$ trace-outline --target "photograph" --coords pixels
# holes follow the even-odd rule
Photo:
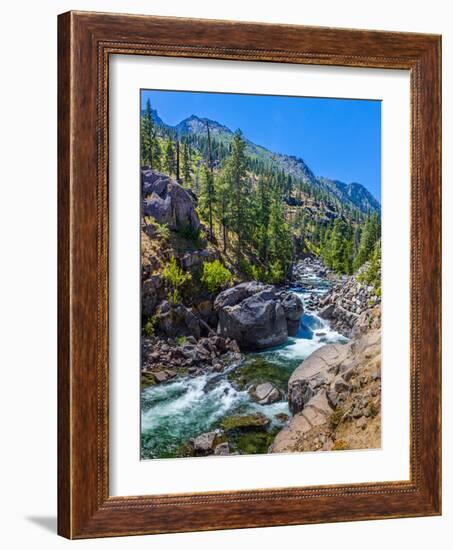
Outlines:
[[[141,247],[141,459],[146,459],[348,450],[381,448],[381,101],[371,100],[273,96],[141,89],[140,93]]]

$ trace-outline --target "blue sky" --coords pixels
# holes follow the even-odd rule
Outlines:
[[[371,100],[314,98],[196,92],[162,91],[143,90],[141,96],[143,109],[148,97],[164,122],[173,126],[193,114],[215,120],[233,130],[239,128],[248,139],[273,151],[301,157],[316,175],[340,180],[348,183],[353,181],[361,183],[380,201],[381,193],[381,102]]]

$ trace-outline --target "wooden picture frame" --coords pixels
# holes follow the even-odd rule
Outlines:
[[[59,16],[58,136],[59,328],[58,363],[58,533],[68,538],[81,538],[251,527],[436,515],[441,514],[441,125],[441,38],[436,35],[339,29],[80,12],[69,12]],[[205,58],[410,70],[411,104],[411,317],[410,338],[411,436],[409,481],[151,496],[109,497],[108,443],[109,439],[108,242],[108,106],[109,58],[111,54]]]

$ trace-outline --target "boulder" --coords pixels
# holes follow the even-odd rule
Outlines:
[[[149,316],[153,314],[155,310],[157,303],[163,298],[164,292],[164,286],[162,278],[160,275],[152,275],[142,283],[142,314],[145,316]]]
[[[192,252],[188,252],[181,257],[180,260],[181,267],[185,270],[195,270],[201,267],[204,262],[211,262],[218,258],[216,251],[208,249],[202,249],[200,250],[196,250]]]
[[[324,319],[330,319],[332,316],[334,312],[335,308],[335,304],[328,304],[319,312],[319,316]]]
[[[280,299],[284,310],[287,323],[287,330],[289,336],[294,336],[296,335],[300,325],[300,320],[304,312],[303,305],[301,298],[297,295],[291,292],[283,292],[278,295]]]
[[[224,442],[217,445],[214,450],[214,455],[222,456],[229,455],[230,451],[228,442]]]
[[[268,405],[280,400],[282,396],[282,394],[280,390],[270,382],[266,382],[256,386],[252,386],[249,391],[251,398],[259,404],[264,405]]]
[[[180,336],[186,336],[191,335],[198,339],[200,337],[201,331],[200,323],[197,317],[193,314],[191,310],[187,308],[182,304],[170,305],[168,301],[163,301],[157,309],[156,316],[158,323],[158,327],[161,332],[168,337],[173,338]]]
[[[264,428],[270,424],[270,419],[261,413],[254,413],[256,414],[240,415],[234,415],[226,417],[222,420],[221,425],[222,429],[226,432],[234,430],[240,430],[259,429]]]
[[[197,233],[200,226],[200,221],[196,212],[193,197],[180,185],[175,180],[168,176],[157,171],[146,169],[142,169],[142,193],[144,201],[143,208],[143,212],[145,216],[152,216],[158,223],[167,224],[171,230],[187,229]]]
[[[201,434],[194,438],[189,439],[189,444],[192,448],[195,455],[201,456],[206,455],[213,454],[215,449],[218,444],[218,435],[216,431],[212,431]]]
[[[291,323],[295,323],[298,314],[302,315],[302,310],[297,301],[290,296],[285,296],[286,310],[274,286],[255,282],[242,283],[220,293],[214,303],[214,308],[218,315],[218,321],[217,330],[218,334],[226,338],[234,339],[242,350],[263,349],[281,344],[287,340],[288,334],[288,317]],[[295,330],[291,325],[291,331]]]
[[[347,356],[349,350],[348,345],[334,344],[330,344],[322,347],[317,350],[304,360],[300,366],[295,369],[290,378],[288,384],[288,401],[291,412],[295,414],[303,410],[305,406],[317,392],[319,388],[328,384],[336,377],[339,371],[340,365]]]

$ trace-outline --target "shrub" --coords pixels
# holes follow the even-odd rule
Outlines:
[[[167,224],[160,224],[156,222],[155,224],[156,230],[156,234],[161,238],[164,240],[168,240],[170,237],[170,230]]]
[[[143,330],[146,335],[146,336],[150,337],[154,335],[157,321],[158,320],[154,317],[149,317],[143,327]]]
[[[371,418],[372,418],[376,417],[378,413],[379,412],[377,407],[373,401],[372,401],[368,404],[368,408]]]
[[[218,260],[215,260],[211,262],[203,262],[203,271],[201,279],[202,283],[204,284],[210,293],[215,293],[219,291],[228,283],[232,281],[232,276],[229,270]]]
[[[344,410],[341,408],[337,408],[330,416],[329,421],[330,427],[333,431],[337,428],[340,423],[342,419],[344,414]]]
[[[375,245],[371,257],[365,270],[361,274],[356,277],[361,282],[374,287],[374,292],[376,296],[381,297],[381,242],[382,241],[378,240]]]
[[[245,274],[248,279],[259,281],[262,281],[264,278],[262,270],[254,264],[253,264],[244,258],[240,260],[240,267],[241,271]]]
[[[332,448],[332,450],[336,451],[341,450],[345,450],[349,449],[349,447],[347,443],[344,439],[339,439],[337,440],[336,440]]]
[[[283,282],[284,278],[284,272],[280,260],[275,261],[270,263],[268,271],[266,275],[266,282],[273,284],[277,284]]]
[[[179,346],[183,346],[186,342],[187,339],[186,336],[179,336],[175,338],[176,344]]]
[[[168,299],[171,304],[175,305],[179,301],[180,297],[180,291],[184,284],[191,280],[191,273],[186,273],[178,266],[174,257],[165,265],[162,274],[163,278],[168,282],[171,288],[170,292],[168,294]]]

